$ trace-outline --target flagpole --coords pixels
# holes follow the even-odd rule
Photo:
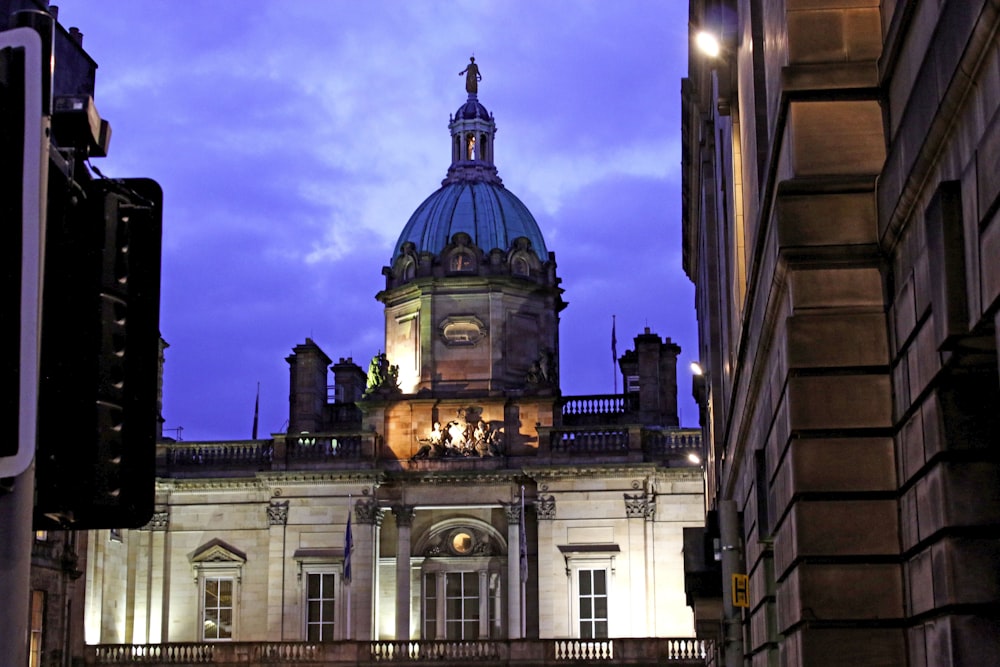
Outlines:
[[[259,406],[260,383],[258,380],[257,385],[257,389],[253,422],[252,435],[252,439],[255,440],[257,439],[258,429]]]
[[[525,515],[524,492],[524,485],[521,486],[520,536],[519,555],[521,560],[520,565],[520,639],[526,639],[526,592],[527,570],[527,541],[525,531]]]
[[[352,623],[352,603],[351,588],[352,570],[351,553],[353,550],[353,538],[351,528],[351,501],[352,497],[349,493],[348,501],[347,526],[345,532],[344,577],[344,581],[346,585],[346,599],[345,640],[351,640],[353,632]]]
[[[617,386],[617,379],[618,375],[617,368],[617,356],[616,321],[616,316],[613,314],[613,322],[611,340],[612,353],[614,393],[616,396],[618,391]]]

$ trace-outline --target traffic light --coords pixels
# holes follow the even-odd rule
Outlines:
[[[155,444],[158,413],[160,259],[162,219],[162,190],[150,179],[98,179],[79,183],[56,175],[49,182],[49,221],[46,241],[39,402],[35,528],[120,528],[144,526],[153,512]]]

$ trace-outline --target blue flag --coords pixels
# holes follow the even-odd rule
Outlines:
[[[528,568],[527,545],[525,525],[524,486],[521,486],[521,508],[519,520],[519,550],[520,580],[522,583],[528,581]]]
[[[348,514],[345,536],[344,553],[343,578],[345,582],[350,583],[352,574],[351,571],[351,559],[353,548],[353,540],[351,522],[351,513],[349,509]]]

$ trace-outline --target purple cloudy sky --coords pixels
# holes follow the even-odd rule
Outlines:
[[[288,408],[288,354],[309,336],[333,359],[350,356],[363,367],[383,347],[383,315],[376,299],[394,242],[413,210],[440,185],[450,161],[448,119],[466,98],[461,71],[473,52],[483,75],[478,96],[497,121],[496,162],[505,185],[532,210],[556,259],[569,305],[561,320],[561,383],[564,394],[612,393],[614,380],[610,347],[612,315],[616,315],[619,354],[645,326],[683,346],[678,378],[682,424],[698,425],[687,366],[697,355],[692,286],[682,272],[680,216],[680,81],[687,68],[687,3],[679,0],[507,0],[490,2],[218,0],[63,0],[59,22],[82,30],[86,50],[98,62],[96,107],[114,128],[109,156],[92,162],[109,177],[152,177],[165,191],[161,331],[168,343],[164,382],[165,435],[182,426],[185,441],[250,438],[256,389],[260,382],[260,435],[284,431]]]

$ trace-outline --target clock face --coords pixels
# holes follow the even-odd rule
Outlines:
[[[453,551],[459,554],[466,554],[470,552],[473,546],[473,539],[471,535],[466,532],[462,531],[454,534],[452,538],[451,544]]]

